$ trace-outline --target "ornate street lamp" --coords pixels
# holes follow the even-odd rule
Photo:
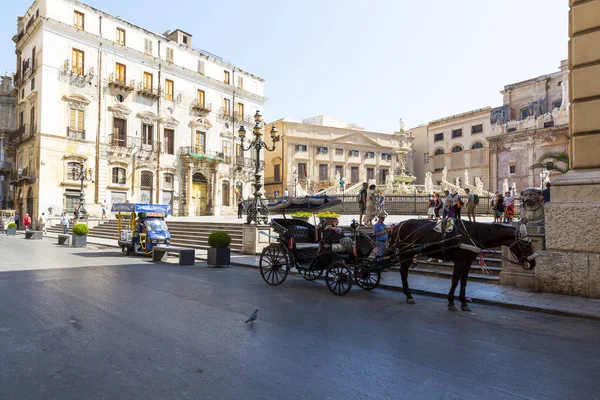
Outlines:
[[[259,225],[261,222],[268,223],[268,211],[267,207],[264,203],[260,190],[262,186],[260,170],[260,150],[263,148],[270,152],[274,151],[276,142],[279,141],[279,133],[273,124],[270,133],[273,143],[272,148],[269,148],[263,140],[263,118],[258,109],[254,116],[255,124],[253,130],[254,139],[249,144],[247,148],[244,147],[244,143],[246,131],[243,125],[240,126],[238,133],[241,143],[242,153],[253,148],[256,152],[256,157],[255,172],[254,176],[255,180],[253,185],[255,190],[254,195],[254,199],[247,210],[247,220],[246,224],[250,224],[253,221]]]
[[[296,169],[295,168],[292,174],[293,175],[294,187],[294,197],[297,197],[297,193],[298,179],[298,173]]]
[[[73,180],[80,180],[81,184],[80,188],[79,211],[79,218],[82,219],[87,216],[87,212],[85,209],[85,200],[84,185],[84,181],[92,181],[92,168],[87,169],[83,169],[83,164],[78,169],[74,169],[72,172],[73,176]]]

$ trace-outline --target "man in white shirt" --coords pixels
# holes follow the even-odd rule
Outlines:
[[[43,231],[43,234],[46,234],[46,229],[47,219],[44,212],[39,219],[39,229]]]
[[[470,188],[466,188],[465,191],[467,194],[467,205],[466,203],[467,209],[467,215],[470,222],[476,222],[475,219],[475,211],[474,194],[470,192]]]
[[[283,195],[285,199],[286,198],[289,197],[289,193],[287,187],[284,191]]]
[[[453,197],[448,190],[445,190],[444,193],[446,197],[445,198],[443,202],[443,218],[445,218],[448,216],[452,217],[453,213],[452,208],[453,210]]]

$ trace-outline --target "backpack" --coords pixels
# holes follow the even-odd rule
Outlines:
[[[476,194],[474,194],[473,197],[473,203],[474,205],[478,205],[479,203],[479,196]]]

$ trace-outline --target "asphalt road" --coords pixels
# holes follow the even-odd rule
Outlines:
[[[125,258],[115,251],[60,249],[46,241],[34,244],[27,240],[0,238],[0,287],[0,399],[446,399],[600,399],[600,322],[474,304],[472,313],[447,311],[443,299],[416,296],[416,306],[404,304],[400,293],[379,290],[369,293],[356,287],[345,297],[332,296],[322,284],[291,277],[279,288],[264,284],[257,270],[242,268],[215,269],[157,264],[143,258]],[[256,308],[260,310],[255,324],[243,323]]]

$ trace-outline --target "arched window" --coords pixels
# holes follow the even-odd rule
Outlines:
[[[464,151],[463,150],[462,146],[458,145],[456,145],[451,149],[452,153],[456,153]]]
[[[140,178],[140,203],[152,203],[153,179],[153,173],[149,171],[142,171]]]
[[[69,161],[67,164],[67,179],[74,180],[76,180],[76,174],[82,169],[82,165],[80,162],[74,161]]]
[[[126,172],[125,168],[118,167],[114,167],[113,169],[112,167],[112,184],[117,185],[125,185],[126,183]]]
[[[443,149],[441,148],[439,148],[435,150],[434,155],[443,155],[445,153]]]
[[[476,142],[472,144],[471,149],[480,149],[484,147],[483,143],[479,142]]]
[[[228,181],[223,181],[222,184],[222,205],[225,206],[230,206],[230,182]]]

